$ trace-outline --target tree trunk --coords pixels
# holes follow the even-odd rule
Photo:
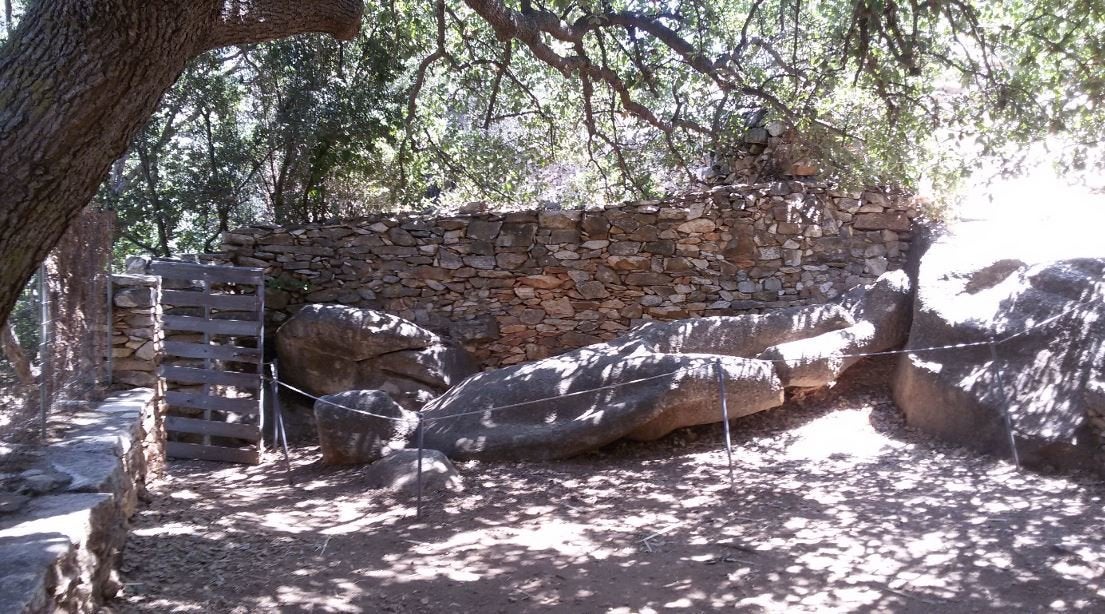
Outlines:
[[[7,318],[23,285],[95,192],[117,158],[153,112],[162,94],[172,85],[191,58],[215,47],[265,41],[305,32],[324,32],[346,40],[356,35],[363,9],[361,0],[192,0],[185,2],[138,0],[54,0],[32,3],[10,39],[0,49],[0,181],[0,320]]]
[[[34,384],[34,377],[32,373],[30,361],[14,333],[13,327],[10,322],[0,326],[0,344],[4,355],[13,368],[20,383],[24,385]]]

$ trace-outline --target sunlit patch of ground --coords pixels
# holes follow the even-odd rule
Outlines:
[[[155,501],[138,514],[126,554],[124,595],[111,606],[126,612],[480,612],[558,611],[569,612],[832,612],[836,611],[951,612],[1105,611],[1105,487],[1094,478],[1050,476],[1019,471],[1006,463],[931,442],[905,430],[884,386],[891,364],[886,360],[858,364],[837,388],[734,423],[734,487],[730,487],[721,426],[685,430],[652,444],[619,444],[571,461],[514,464],[462,463],[467,490],[459,495],[430,497],[421,521],[410,504],[364,488],[361,468],[332,469],[316,465],[317,450],[297,450],[290,485],[276,456],[260,467],[237,467],[195,462],[173,464],[170,476],[154,486]]]

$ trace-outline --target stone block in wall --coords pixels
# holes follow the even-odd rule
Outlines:
[[[389,239],[394,245],[403,246],[418,246],[418,240],[408,231],[400,227],[389,228],[386,234]]]
[[[602,213],[593,213],[587,212],[582,215],[581,220],[580,227],[583,232],[585,237],[591,239],[605,239],[609,236],[610,222]]]
[[[582,212],[578,211],[540,211],[538,214],[538,222],[541,228],[556,229],[575,229],[582,217]]]
[[[534,243],[537,233],[537,225],[529,223],[512,223],[503,225],[497,238],[495,244],[496,247],[507,248],[527,248]]]
[[[497,340],[500,336],[500,329],[498,321],[492,316],[483,316],[475,318],[451,322],[449,332],[451,338],[462,343]]]
[[[476,220],[471,220],[467,226],[467,237],[473,239],[484,241],[492,241],[497,237],[503,225],[502,221]]]
[[[550,290],[562,286],[566,281],[556,275],[545,275],[530,275],[519,279],[518,282],[523,285],[538,289]]]
[[[672,277],[666,274],[650,272],[636,272],[627,274],[624,278],[625,285],[634,286],[659,286],[666,287],[672,283]]]
[[[153,306],[155,298],[153,287],[140,287],[128,287],[115,292],[113,299],[114,306],[117,308],[129,309],[138,308],[148,308]]]
[[[878,230],[907,231],[911,228],[911,222],[909,218],[906,214],[899,212],[893,213],[862,213],[856,216],[854,220],[854,228],[857,230]]]
[[[651,266],[652,259],[648,256],[611,256],[606,259],[607,265],[614,271],[628,272],[637,271],[647,271]]]

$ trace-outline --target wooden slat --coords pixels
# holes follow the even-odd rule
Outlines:
[[[261,385],[259,374],[253,374],[179,366],[167,365],[161,367],[161,376],[165,379],[187,384],[207,384],[231,386],[253,389],[259,389]]]
[[[162,290],[162,303],[174,306],[206,306],[218,309],[249,311],[256,311],[260,305],[257,295],[213,294],[206,294],[200,291],[174,290]]]
[[[213,334],[248,336],[258,336],[261,331],[261,324],[255,321],[233,320],[209,320],[202,317],[192,316],[181,316],[165,315],[163,319],[164,327],[169,330],[174,330],[198,332],[205,332]]]
[[[251,464],[258,464],[260,460],[260,452],[255,449],[244,449],[215,446],[211,446],[170,441],[166,443],[166,455],[173,458],[207,460]]]
[[[174,407],[209,410],[230,412],[248,415],[258,415],[260,412],[258,400],[245,398],[232,398],[194,393],[175,391],[167,391],[166,396],[166,401],[169,406]]]
[[[261,440],[261,428],[257,425],[229,423],[219,421],[189,418],[174,416],[166,416],[165,421],[166,431],[209,435],[243,439],[255,442]]]
[[[216,345],[175,341],[165,341],[164,346],[164,351],[166,355],[183,358],[195,358],[199,359],[206,358],[246,362],[254,361],[261,356],[261,351],[256,348],[247,348],[229,345]]]
[[[241,283],[254,285],[263,284],[264,270],[259,268],[234,267],[217,265],[207,265],[166,261],[152,261],[148,268],[149,274],[158,275],[166,279],[191,280],[203,280],[214,283]]]

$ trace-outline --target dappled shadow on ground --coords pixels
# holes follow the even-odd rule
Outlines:
[[[1011,465],[923,440],[904,428],[882,384],[891,366],[885,361],[858,364],[837,388],[734,422],[735,487],[730,490],[721,425],[684,430],[650,444],[620,443],[574,460],[539,463],[462,463],[465,493],[428,496],[423,517],[415,520],[412,504],[363,488],[363,468],[322,468],[313,449],[296,451],[290,486],[276,457],[261,467],[244,468],[196,462],[174,464],[167,479],[154,486],[155,502],[138,513],[125,557],[123,597],[111,605],[119,611],[187,612],[315,611],[319,612],[708,611],[1034,611],[1050,607],[1090,611],[1105,610],[1105,487],[1089,478],[1020,473]]]

